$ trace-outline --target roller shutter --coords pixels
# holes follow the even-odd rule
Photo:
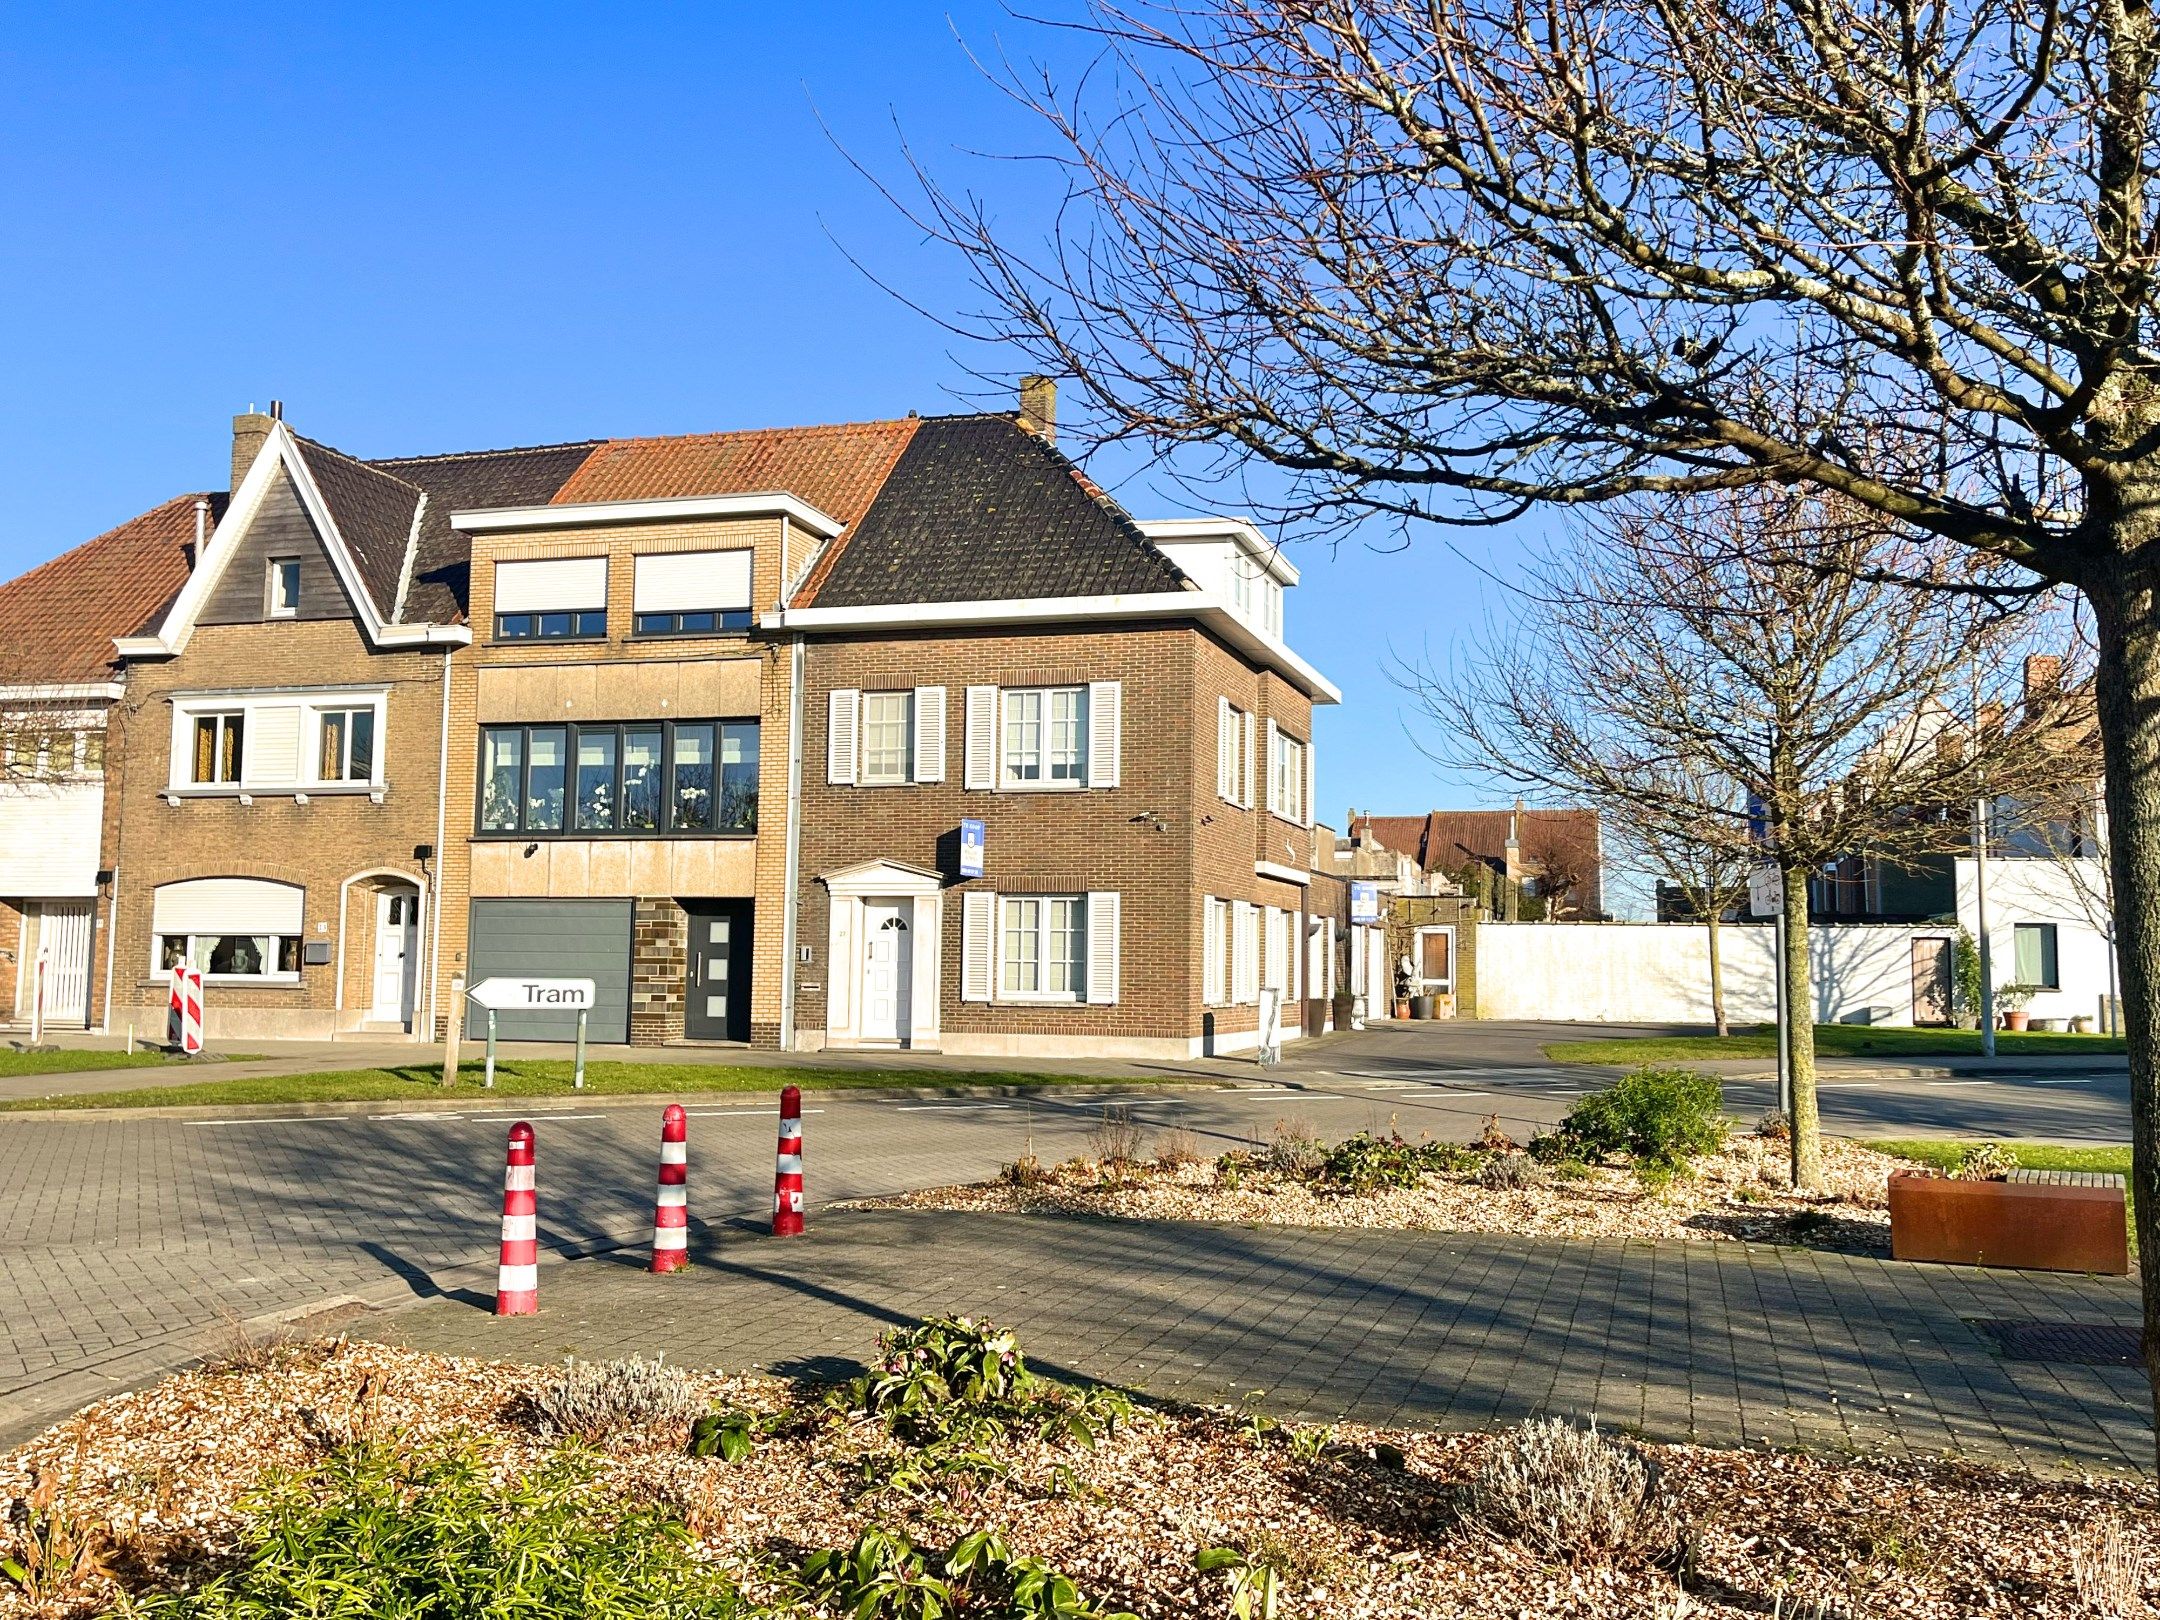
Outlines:
[[[498,899],[472,901],[467,974],[468,987],[492,977],[592,978],[596,986],[596,1004],[588,1019],[587,1040],[599,1043],[625,1043],[628,1039],[629,994],[633,902],[626,900]],[[575,1013],[499,1013],[497,1034],[504,1039],[575,1041]],[[486,1015],[468,1013],[467,1035],[485,1036]]]

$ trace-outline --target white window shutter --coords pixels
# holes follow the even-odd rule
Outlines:
[[[1088,689],[1088,779],[1090,788],[1114,788],[1120,785],[1120,762],[1122,729],[1120,681],[1092,682]]]
[[[1235,747],[1235,712],[1227,697],[1218,697],[1218,757],[1217,794],[1224,800],[1234,801]]]
[[[856,689],[835,689],[829,692],[828,719],[828,783],[839,785],[851,785],[857,780],[858,726],[860,706],[860,691]]]
[[[1260,803],[1271,812],[1277,811],[1279,807],[1275,790],[1275,777],[1278,727],[1271,717],[1266,723],[1264,742],[1261,758],[1262,781]]]
[[[997,725],[997,687],[971,686],[965,691],[964,738],[964,788],[970,790],[990,790],[996,786],[998,748]]]
[[[1233,931],[1233,1001],[1239,1004],[1249,1003],[1256,999],[1258,984],[1257,961],[1257,914],[1253,905],[1246,901],[1235,901],[1232,909]]]
[[[1301,797],[1302,813],[1300,819],[1303,825],[1310,827],[1314,821],[1313,806],[1314,750],[1309,737],[1302,750],[1303,774],[1299,789]]]
[[[997,945],[997,897],[992,891],[971,889],[963,892],[963,922],[961,996],[963,1002],[989,1003],[993,999]]]
[[[1115,891],[1091,891],[1087,896],[1086,926],[1087,962],[1087,1000],[1094,1004],[1114,1004],[1118,1001],[1120,968],[1120,928],[1121,896]]]
[[[1203,924],[1202,1005],[1216,1005],[1221,998],[1223,967],[1223,934],[1221,908],[1213,896],[1202,896]]]
[[[913,696],[914,744],[914,780],[918,783],[938,783],[945,779],[946,688],[942,686],[915,687]]]
[[[1250,712],[1241,714],[1239,722],[1243,755],[1243,777],[1237,801],[1243,808],[1251,809],[1255,802],[1253,795],[1257,777],[1255,767],[1255,730]]]

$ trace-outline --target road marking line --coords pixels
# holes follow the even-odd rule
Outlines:
[[[984,1110],[1009,1110],[1013,1105],[1006,1103],[951,1103],[947,1104],[897,1104],[897,1111],[966,1111],[979,1109]]]
[[[338,1123],[350,1116],[281,1116],[223,1120],[189,1120],[182,1123],[202,1128],[216,1128],[294,1123]]]
[[[698,1109],[686,1109],[687,1117],[769,1117],[773,1115],[773,1107]],[[822,1114],[827,1111],[819,1107],[801,1110],[804,1116]]]
[[[1995,1085],[1997,1082],[1981,1079],[1958,1080],[1923,1082],[1926,1088],[1953,1088]]]

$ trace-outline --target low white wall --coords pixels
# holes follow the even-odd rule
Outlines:
[[[2016,979],[2015,938],[2018,923],[2050,923],[2056,926],[2059,988],[2034,995],[2026,1010],[2036,1019],[2099,1015],[2111,989],[2110,944],[2095,923],[2096,895],[2105,894],[2105,877],[2097,862],[2067,863],[2044,859],[2000,858],[1989,862],[1987,906],[1992,974],[1998,986]],[[1958,908],[1966,927],[1978,936],[1978,894],[1975,862],[1961,858],[1956,864]]]
[[[1701,924],[1611,923],[1478,923],[1476,947],[1478,1017],[1490,1019],[1711,1023],[1708,932]],[[1889,1009],[1881,1023],[1912,1023],[1911,942],[1915,937],[1954,938],[1954,929],[1936,926],[1818,925],[1810,931],[1817,1022],[1860,1021],[1868,1009]],[[1769,924],[1725,924],[1718,930],[1728,1018],[1737,1023],[1767,1023],[1774,1017],[1774,938]]]

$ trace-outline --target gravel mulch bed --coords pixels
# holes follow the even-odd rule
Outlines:
[[[593,1501],[655,1499],[682,1512],[707,1556],[746,1575],[753,1598],[776,1595],[753,1571],[884,1523],[941,1545],[971,1527],[1002,1526],[1016,1551],[1046,1558],[1074,1577],[1091,1600],[1153,1619],[1225,1615],[1227,1578],[1195,1571],[1196,1550],[1226,1544],[1273,1556],[1286,1568],[1284,1614],[1338,1617],[1794,1615],[2079,1616],[2069,1560],[2078,1536],[2107,1521],[2150,1570],[2160,1539],[2150,1489],[2122,1481],[2064,1482],[1953,1465],[1843,1460],[1669,1446],[1644,1447],[1661,1473],[1689,1545],[1685,1595],[1672,1569],[1557,1563],[1485,1529],[1460,1511],[1461,1487],[1494,1439],[1339,1426],[1323,1433],[1260,1424],[1236,1412],[1149,1410],[1089,1451],[1047,1441],[993,1447],[1003,1477],[909,1489],[880,1482],[878,1467],[899,1445],[875,1420],[834,1415],[735,1464],[687,1457],[681,1425],[619,1441],[607,1455]],[[433,1356],[367,1342],[279,1348],[244,1370],[198,1370],[99,1404],[0,1459],[0,1557],[7,1553],[35,1472],[59,1469],[73,1514],[110,1525],[136,1587],[168,1584],[232,1554],[245,1528],[234,1504],[266,1465],[302,1466],[360,1435],[417,1447],[464,1433],[503,1474],[530,1466],[552,1442],[521,1417],[552,1369]],[[774,1414],[814,1406],[817,1390],[771,1378],[701,1375],[700,1397]],[[50,1614],[103,1613],[117,1596],[109,1583],[99,1583]],[[35,1612],[0,1579],[0,1617]]]
[[[1909,1162],[1835,1139],[1824,1139],[1827,1187],[1822,1194],[1800,1194],[1790,1188],[1785,1141],[1740,1134],[1663,1188],[1648,1187],[1627,1169],[1596,1165],[1528,1189],[1494,1189],[1480,1182],[1480,1167],[1427,1173],[1415,1187],[1354,1191],[1304,1171],[1275,1168],[1268,1149],[1236,1152],[1213,1162],[1146,1162],[1114,1167],[1089,1158],[1007,1173],[993,1182],[929,1188],[862,1202],[859,1207],[904,1207],[1333,1227],[1392,1228],[1596,1239],[1749,1241],[1792,1244],[1856,1254],[1889,1255],[1887,1176]]]

